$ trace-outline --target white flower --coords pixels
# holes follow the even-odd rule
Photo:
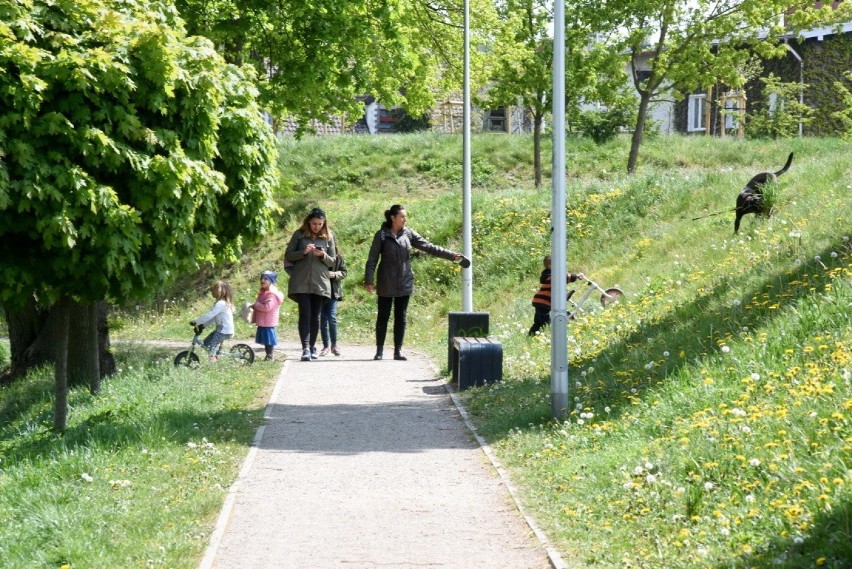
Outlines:
[[[833,258],[837,258],[838,256],[837,252],[832,251],[830,255]]]
[[[754,503],[755,501],[755,497],[753,496],[755,495],[749,494],[745,496],[745,501],[748,503]]]
[[[578,419],[577,422],[578,425],[584,425],[585,423],[586,422],[582,419]]]
[[[713,490],[715,486],[713,482],[707,481],[709,482],[705,482],[704,487],[704,489],[708,491],[712,491]]]
[[[191,449],[193,449],[197,448],[197,444],[193,442],[188,442],[186,446]]]
[[[644,468],[649,471],[651,471],[655,468],[654,467],[653,463],[649,462],[647,462],[644,464]]]
[[[742,303],[741,302],[739,299],[735,299],[734,301],[733,299],[732,305],[735,307],[740,307]]]
[[[805,541],[804,540],[801,536],[797,536],[793,538],[793,543],[799,545],[797,544],[801,544]]]
[[[760,379],[761,376],[758,373],[752,373],[750,376],[751,379],[755,381],[761,380]]]
[[[670,356],[670,352],[668,351],[664,351],[663,354],[664,357],[668,358]]]
[[[656,479],[655,475],[649,473],[649,474],[646,475],[645,480],[649,485],[656,483]]]
[[[729,353],[730,351],[730,347],[726,345],[725,345],[721,347],[721,351],[724,353]]]
[[[760,460],[756,458],[752,458],[749,462],[750,466],[755,467],[759,466],[760,464]]]
[[[640,466],[636,466],[633,471],[633,473],[635,476],[639,476],[643,474],[644,471],[642,467]]]
[[[722,527],[720,530],[720,532],[723,536],[727,536],[730,534],[730,530],[726,527]]]
[[[84,481],[89,482],[93,482],[94,478],[90,475],[89,474],[84,472],[84,473],[81,474],[81,477]]]
[[[604,410],[606,413],[610,413],[611,412],[611,408],[608,406],[607,405],[604,409]]]
[[[750,434],[752,431],[753,430],[749,427],[745,425],[741,427],[741,430],[743,433]]]
[[[733,408],[731,411],[732,414],[736,416],[741,417],[747,415],[747,412],[741,409],[737,408]]]

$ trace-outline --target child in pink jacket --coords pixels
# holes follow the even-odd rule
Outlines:
[[[274,361],[273,349],[277,342],[276,327],[278,323],[280,307],[285,295],[275,286],[277,275],[274,271],[267,271],[262,272],[260,289],[256,301],[253,306],[254,310],[254,320],[257,327],[255,342],[264,346],[266,355],[265,360]]]

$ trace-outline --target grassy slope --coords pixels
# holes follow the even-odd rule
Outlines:
[[[583,141],[568,141],[569,266],[608,286],[619,286],[629,295],[623,304],[583,315],[569,330],[571,396],[578,405],[567,422],[550,421],[548,337],[526,338],[542,255],[549,251],[550,190],[531,188],[530,139],[489,134],[473,139],[475,309],[490,311],[492,333],[505,343],[504,382],[498,386],[466,392],[467,403],[482,430],[513,473],[527,504],[571,563],[586,567],[651,567],[848,566],[850,562],[850,372],[850,229],[852,168],[848,144],[830,140],[755,142],[703,138],[659,138],[644,145],[637,175],[622,175],[627,151],[625,139],[598,148]],[[282,147],[281,231],[232,267],[207,267],[150,304],[116,314],[117,336],[187,338],[186,319],[210,307],[200,289],[213,278],[226,277],[236,285],[238,300],[252,299],[261,269],[280,266],[281,250],[301,217],[315,203],[326,209],[351,268],[341,315],[341,342],[371,343],[375,303],[362,291],[360,274],[370,239],[390,203],[407,205],[413,226],[438,244],[460,249],[460,139],[442,136],[419,135],[395,137],[341,137],[289,142]],[[417,259],[417,291],[410,310],[408,343],[428,350],[442,364],[446,353],[446,311],[460,309],[459,268],[439,259]],[[731,207],[740,188],[756,171],[779,168],[790,150],[797,152],[791,170],[781,180],[782,204],[770,221],[747,218],[739,238],[732,237],[732,214],[691,222],[692,217]],[[287,302],[279,332],[295,340],[295,310]]]
[[[633,178],[621,174],[627,145],[623,139],[602,147],[569,142],[569,265],[608,286],[618,285],[630,294],[626,304],[585,316],[569,329],[572,394],[578,406],[564,425],[550,420],[548,337],[525,338],[540,259],[549,249],[550,192],[529,187],[528,140],[490,135],[473,141],[474,202],[475,309],[490,311],[492,332],[506,344],[505,382],[469,395],[468,402],[481,427],[520,482],[527,502],[568,559],[581,566],[846,566],[850,561],[850,341],[850,229],[852,168],[848,144],[835,141],[756,142],[694,138],[657,138],[643,148],[643,167]],[[396,201],[407,205],[414,226],[439,243],[459,248],[459,140],[424,136],[387,139],[295,142],[284,153],[294,195],[325,206],[350,257],[352,299],[342,313],[348,340],[370,342],[373,306],[356,287],[368,240],[387,205]],[[412,308],[411,341],[424,344],[443,362],[447,311],[460,309],[457,269],[440,261],[422,260],[417,266],[419,291]],[[729,208],[742,185],[757,171],[780,168],[789,151],[797,152],[791,171],[781,179],[781,205],[771,221],[748,218],[739,237],[732,237],[732,214],[692,222],[694,216]]]

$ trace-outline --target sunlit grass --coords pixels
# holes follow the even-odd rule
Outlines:
[[[504,372],[501,384],[465,392],[464,398],[479,428],[509,469],[526,505],[566,559],[582,567],[846,567],[850,565],[852,362],[852,267],[850,257],[852,178],[849,144],[838,140],[747,141],[701,137],[652,139],[643,147],[637,174],[625,175],[627,140],[622,137],[600,148],[584,140],[569,140],[567,199],[568,268],[626,292],[624,302],[602,309],[592,297],[580,318],[570,324],[568,340],[570,411],[566,419],[551,419],[549,334],[527,338],[542,256],[550,251],[550,189],[533,189],[529,138],[493,135],[473,138],[474,178],[473,207],[474,309],[490,313],[490,333],[504,344]],[[370,241],[392,202],[407,206],[412,226],[439,245],[461,250],[461,149],[459,137],[417,135],[409,137],[337,137],[288,142],[281,148],[285,175],[280,229],[233,266],[207,267],[151,302],[122,307],[111,316],[115,338],[190,340],[188,320],[209,309],[212,302],[204,289],[217,277],[234,283],[237,303],[253,299],[261,270],[280,267],[285,242],[312,204],[326,209],[350,269],[339,314],[341,343],[372,343],[376,300],[363,291],[363,267]],[[14,395],[28,414],[3,438],[44,456],[31,473],[1,480],[18,517],[35,479],[46,488],[36,496],[47,504],[23,534],[50,535],[50,515],[65,510],[65,499],[49,499],[51,470],[72,473],[58,477],[60,498],[71,488],[96,489],[115,500],[133,489],[133,506],[99,497],[93,512],[119,524],[123,506],[130,520],[153,495],[138,488],[159,485],[138,474],[141,449],[156,449],[156,466],[180,464],[178,487],[186,489],[209,477],[224,485],[227,469],[204,475],[204,437],[236,462],[258,416],[265,380],[247,378],[241,402],[217,402],[220,379],[204,380],[204,390],[164,364],[158,372],[125,371],[114,381],[129,392],[114,400],[78,396],[71,417],[97,424],[98,438],[69,449],[47,433],[50,409],[46,371]],[[429,352],[445,369],[447,312],[461,310],[460,268],[424,255],[413,261],[418,283],[409,309],[407,344]],[[791,150],[796,153],[791,170],[778,180],[778,206],[769,219],[745,217],[739,236],[733,236],[733,213],[692,221],[696,216],[732,208],[738,191],[756,172],[777,169]],[[204,540],[181,536],[202,535],[216,504],[212,498],[158,530],[166,553],[154,552],[142,536],[128,558],[189,559]],[[296,304],[285,300],[278,336],[295,340]],[[100,539],[100,521],[80,518],[73,520]],[[78,471],[90,463],[101,469],[87,482]],[[179,425],[157,419],[187,411]],[[250,338],[253,328],[238,322],[238,337]],[[220,433],[220,423],[235,432],[233,442]],[[177,409],[153,412],[145,401]],[[73,533],[65,544],[70,552],[81,533]]]

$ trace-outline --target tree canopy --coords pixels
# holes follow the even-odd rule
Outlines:
[[[740,87],[744,81],[743,70],[752,52],[765,57],[776,57],[785,53],[781,42],[784,34],[835,18],[829,6],[814,8],[815,2],[809,0],[609,0],[605,10],[600,10],[600,3],[593,0],[581,0],[582,9],[595,18],[606,33],[598,37],[615,52],[629,54],[633,83],[639,95],[639,110],[628,162],[628,173],[635,170],[649,104],[653,98],[664,94],[680,98],[695,89],[722,82],[732,87]]]
[[[83,301],[140,296],[201,260],[236,256],[246,240],[256,239],[270,228],[271,190],[276,180],[274,139],[260,112],[252,69],[226,64],[206,38],[188,37],[171,3],[134,0],[0,0],[0,285],[0,299],[25,298],[34,291],[51,291]]]

